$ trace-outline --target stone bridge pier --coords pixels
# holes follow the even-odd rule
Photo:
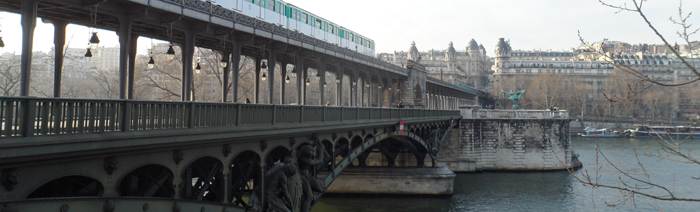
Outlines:
[[[455,172],[496,171],[528,171],[561,170],[572,168],[572,155],[571,142],[569,134],[569,120],[567,111],[521,110],[482,110],[472,106],[461,106],[462,119],[459,124],[459,128],[448,133],[446,138],[443,142],[443,147],[438,156],[437,162],[438,166],[448,167]]]

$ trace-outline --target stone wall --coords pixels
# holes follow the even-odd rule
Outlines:
[[[545,170],[559,170],[571,167],[571,150],[569,132],[569,119],[564,119],[463,119],[460,124],[461,134],[459,140],[459,160],[470,159],[475,160],[475,171],[490,170],[526,171]]]

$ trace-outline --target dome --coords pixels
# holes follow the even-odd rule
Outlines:
[[[445,59],[447,60],[452,59],[456,59],[456,51],[454,47],[452,42],[450,42],[448,47],[445,53]]]
[[[415,45],[415,43],[416,42],[412,41],[411,46],[408,51],[408,59],[411,60],[416,61],[416,62],[420,60],[420,54],[418,50]]]
[[[496,46],[495,52],[497,56],[509,56],[512,50],[509,44],[510,43],[505,42],[504,38],[499,38],[499,40]]]
[[[486,55],[486,51],[485,47],[481,44],[479,45],[479,49],[480,49],[482,54],[485,55]]]
[[[479,47],[477,43],[474,39],[471,39],[469,43],[468,49],[471,51],[475,51],[474,50],[478,51],[479,49]]]

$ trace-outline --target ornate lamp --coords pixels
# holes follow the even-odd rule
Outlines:
[[[92,50],[96,50],[98,47],[98,45],[100,41],[97,35],[97,32],[93,32],[91,37],[89,41],[90,43],[90,45]]]
[[[222,59],[219,64],[221,66],[219,67],[226,68],[228,64],[228,55],[222,55]]]
[[[297,73],[296,68],[294,67],[291,72],[292,76],[295,77],[296,77]]]
[[[87,48],[87,50],[85,54],[84,53],[84,57],[86,58],[86,61],[90,62],[91,59],[93,55],[90,48]]]
[[[167,60],[170,61],[174,59],[175,53],[174,49],[173,48],[172,44],[171,43],[166,53]]]
[[[290,82],[290,78],[288,74],[285,79],[285,82],[288,83]]]
[[[308,77],[306,81],[307,82],[305,82],[307,86],[310,85],[310,81]]]
[[[148,69],[153,69],[154,67],[154,61],[153,56],[151,56],[148,62]]]

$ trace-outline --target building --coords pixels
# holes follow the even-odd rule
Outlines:
[[[473,87],[479,89],[485,89],[488,85],[490,72],[492,64],[491,58],[487,55],[483,45],[478,45],[476,41],[471,39],[467,46],[462,50],[456,50],[452,42],[449,43],[446,49],[440,50],[419,51],[414,41],[407,52],[401,51],[396,51],[393,53],[381,53],[378,57],[382,60],[392,63],[399,66],[404,66],[408,59],[415,61],[426,67],[429,76],[435,78],[451,83]]]

